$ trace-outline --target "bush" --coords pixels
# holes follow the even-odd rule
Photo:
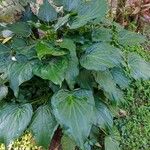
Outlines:
[[[140,56],[135,53],[126,53],[121,50],[125,46],[129,46],[144,42],[145,38],[139,34],[133,33],[122,28],[116,24],[105,19],[104,18],[107,12],[107,5],[105,0],[96,0],[83,2],[79,0],[70,1],[66,0],[58,0],[51,3],[46,0],[41,4],[40,3],[37,10],[32,2],[32,12],[29,6],[20,21],[13,24],[4,25],[0,27],[2,36],[5,38],[0,46],[0,70],[1,76],[0,97],[1,101],[0,108],[0,142],[4,143],[7,145],[13,140],[17,138],[26,130],[32,132],[37,143],[47,149],[48,149],[55,132],[58,129],[62,130],[63,135],[61,139],[61,144],[63,149],[68,150],[75,149],[76,145],[83,150],[87,150],[94,146],[99,147],[105,146],[106,150],[113,150],[119,149],[119,144],[115,139],[112,131],[113,123],[113,115],[109,108],[116,106],[124,102],[123,90],[129,87],[132,80],[150,79],[150,70],[149,63],[144,61]],[[105,143],[101,144],[99,139],[94,134],[95,130],[101,130],[106,134]],[[56,6],[64,6],[59,8]]]

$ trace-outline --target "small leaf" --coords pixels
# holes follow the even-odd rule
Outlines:
[[[4,85],[0,85],[0,100],[1,100],[7,96],[8,92],[8,87]]]
[[[25,63],[27,62],[21,63],[16,62],[11,64],[10,64],[8,68],[8,77],[10,84],[10,86],[14,92],[14,94],[17,98],[18,95],[19,89],[19,87],[22,83],[27,81],[31,79],[33,75],[32,72],[32,64],[29,62]]]
[[[112,69],[111,72],[114,79],[116,83],[117,84],[118,84],[120,88],[124,89],[128,87],[130,83],[130,80],[128,76],[127,78],[127,76],[123,70],[123,69],[115,67],[115,68]]]
[[[78,90],[70,92],[70,91],[65,90],[61,90],[57,92],[59,93],[54,94],[51,101],[52,103],[53,112],[58,122],[62,127],[66,135],[67,135],[74,140],[77,144],[79,146],[84,149],[84,143],[89,135],[92,125],[93,121],[92,121],[94,113],[94,99],[91,91],[83,90]]]
[[[39,60],[40,59],[47,55],[58,56],[66,55],[68,53],[64,51],[54,47],[53,46],[48,44],[49,43],[40,42],[36,45],[36,49]]]
[[[31,29],[29,25],[27,23],[23,22],[18,22],[16,23],[7,25],[7,28],[11,31],[18,36],[27,37],[29,37],[31,34]]]
[[[48,64],[41,64],[37,66],[34,67],[34,74],[42,78],[43,79],[52,81],[54,84],[62,86],[61,85],[62,83],[65,78],[65,74],[68,66],[68,61],[65,57],[64,59],[55,59],[51,60]]]
[[[113,126],[113,117],[110,111],[105,104],[101,102],[98,100],[97,100],[95,105],[96,107],[96,123],[95,125],[103,129],[104,129],[108,128],[110,131]]]
[[[33,112],[32,107],[30,104],[26,104],[18,105],[20,104],[9,103],[11,104],[6,104],[2,107],[0,109],[0,142],[5,143],[6,145],[10,144],[13,140],[19,137],[25,130],[29,124],[31,120],[32,114]]]
[[[52,138],[57,127],[58,126],[56,121],[54,117],[51,112],[50,106],[46,105],[42,105],[44,106],[40,106],[35,113],[32,119],[32,121],[29,128],[33,134],[33,135],[35,138],[37,144],[44,147],[46,149],[48,149],[48,147]]]
[[[119,66],[121,62],[122,64],[122,54],[120,50],[106,43],[96,43],[98,44],[93,44],[91,47],[87,48],[85,53],[81,58],[80,62],[83,67],[89,70],[103,71],[109,68],[114,68],[112,67]]]
[[[65,134],[62,138],[61,142],[62,148],[64,150],[75,150],[76,146],[75,142],[67,136]]]
[[[76,16],[71,24],[70,28],[73,29],[75,29],[85,25],[86,24],[90,21],[97,18],[103,18],[106,14],[107,8],[107,4],[105,0],[93,0],[91,1],[86,1],[79,5],[78,6],[76,12],[77,10],[78,15]]]
[[[120,150],[119,143],[119,142],[114,139],[114,138],[110,136],[106,136],[105,139],[105,150]]]
[[[40,6],[39,11],[37,17],[38,15],[39,19],[42,19],[40,20],[44,21],[48,22],[53,21],[57,19],[57,13],[54,7],[50,4],[48,0],[44,0],[43,4]]]
[[[131,76],[135,79],[137,80],[138,79],[144,79],[146,80],[150,78],[150,63],[146,62],[138,55],[134,53],[130,53],[128,56],[128,60],[127,60],[130,71]]]

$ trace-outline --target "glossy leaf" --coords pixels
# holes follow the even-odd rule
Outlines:
[[[63,39],[63,42],[62,42],[58,45],[62,48],[68,49],[70,51],[69,60],[68,68],[65,75],[65,78],[70,88],[73,89],[74,87],[74,85],[76,81],[77,77],[79,73],[79,71],[78,64],[79,64],[76,52],[76,46],[74,42],[70,39]]]
[[[64,131],[67,135],[73,139],[74,139],[77,144],[78,145],[82,147],[80,148],[84,148],[84,143],[89,135],[91,127],[92,127],[92,123],[94,103],[94,99],[91,91],[83,90],[76,90],[71,92],[66,90],[61,90],[52,97],[52,104],[53,112],[58,122],[62,127]]]
[[[144,43],[146,40],[145,36],[143,36],[140,34],[135,33],[130,31],[128,31],[124,29],[125,30],[122,30],[120,31],[118,36],[119,40],[118,39],[119,44],[123,45],[124,46],[136,45],[140,43]]]
[[[86,1],[82,2],[82,4],[77,7],[77,13],[78,13],[77,17],[74,18],[73,22],[72,22],[70,27],[71,29],[75,29],[85,25],[86,24],[93,19],[99,18],[103,18],[106,14],[107,8],[107,4],[105,0],[93,0],[91,1]]]
[[[104,91],[106,96],[111,100],[115,102],[115,103],[123,100],[123,95],[121,91],[119,91],[121,90],[117,88],[116,85],[115,81],[114,81],[112,76],[110,72],[108,71],[103,71],[105,72],[99,71],[100,72],[95,72],[94,75],[96,81],[99,85],[100,90],[102,88]]]
[[[95,44],[86,49],[86,51],[84,55],[81,58],[80,62],[83,67],[89,70],[103,71],[109,68],[114,68],[112,67],[119,66],[121,62],[122,64],[122,54],[119,49],[116,48],[108,44],[104,43],[99,43]]]
[[[11,142],[15,139],[19,137],[25,131],[31,120],[32,115],[33,111],[32,110],[32,106],[29,104],[20,104],[22,105],[10,103],[9,104],[5,104],[1,109],[0,107],[0,142],[3,142],[8,145]]]
[[[105,150],[120,150],[119,143],[119,142],[114,139],[114,138],[110,136],[106,136],[105,139]]]
[[[92,40],[95,42],[111,42],[112,40],[112,33],[111,29],[103,28],[99,28],[101,29],[97,29],[93,30],[92,35]]]
[[[64,150],[75,150],[76,146],[75,142],[67,136],[65,134],[62,138],[61,142],[62,148]]]
[[[42,105],[44,106],[40,106],[35,113],[32,119],[32,121],[30,125],[29,130],[32,132],[37,144],[44,147],[46,149],[48,149],[48,147],[55,131],[57,127],[58,126],[56,121],[53,115],[52,115],[50,106],[46,105]]]
[[[7,96],[8,92],[8,87],[4,85],[0,85],[0,100],[1,100]]]
[[[77,6],[79,6],[82,0],[54,0],[55,3],[63,6],[65,10],[69,11],[73,10],[77,8]]]
[[[31,34],[31,29],[29,25],[27,23],[23,22],[17,22],[13,24],[9,24],[7,27],[8,29],[18,36],[27,37],[29,37]]]
[[[36,51],[39,59],[43,58],[44,56],[48,55],[52,56],[50,55],[55,56],[61,56],[67,54],[67,52],[54,47],[51,45],[47,43],[41,42],[39,42],[36,46]]]
[[[96,104],[96,108],[95,112],[96,110],[95,118],[96,116],[96,121],[95,125],[96,125],[101,128],[104,129],[108,128],[110,130],[113,126],[113,117],[110,111],[104,103],[100,102],[100,100],[97,100],[95,106]]]
[[[68,66],[68,61],[65,57],[64,59],[55,59],[51,60],[48,64],[41,64],[37,66],[34,67],[34,74],[42,78],[43,79],[52,81],[54,84],[62,86],[61,85],[62,83],[65,78],[65,74]]]
[[[48,0],[44,0],[42,5],[40,6],[39,11],[37,17],[38,15],[39,19],[42,19],[40,20],[44,21],[48,22],[53,21],[57,19],[57,13],[54,7],[50,4]]]
[[[56,30],[57,30],[69,21],[69,19],[70,15],[68,14],[63,17],[58,18],[58,20],[54,27],[55,29]]]
[[[145,80],[150,78],[150,63],[146,62],[138,55],[134,53],[130,53],[128,56],[128,64],[130,71],[132,77],[137,80],[138,79],[145,79]]]
[[[23,63],[16,62],[11,64],[10,64],[8,68],[8,77],[10,84],[10,86],[14,92],[14,94],[17,98],[19,90],[19,86],[23,83],[31,79],[33,75],[32,70],[32,66],[31,62]]]
[[[124,69],[119,68],[115,67],[117,68],[113,68],[111,71],[113,77],[115,82],[117,83],[115,84],[118,84],[120,88],[124,89],[128,87],[130,83],[130,80],[128,76],[127,78],[127,76],[123,70]]]

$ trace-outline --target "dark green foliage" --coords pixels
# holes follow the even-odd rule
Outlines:
[[[101,130],[107,135],[105,139],[105,146],[106,150],[114,149],[119,149],[118,143],[114,138],[112,133],[113,119],[113,114],[109,108],[117,106],[124,101],[122,89],[126,89],[130,84],[131,81],[139,79],[150,79],[150,74],[149,63],[144,61],[141,57],[134,53],[125,53],[122,49],[122,47],[144,42],[145,38],[142,36],[117,27],[115,23],[106,22],[104,18],[107,12],[107,3],[103,0],[82,1],[76,0],[72,1],[68,0],[58,0],[51,4],[46,0],[39,6],[39,10],[35,17],[40,21],[29,20],[26,22],[19,22],[10,25],[6,25],[4,29],[12,31],[12,39],[4,44],[0,44],[0,74],[2,78],[0,84],[0,98],[1,102],[0,113],[0,129],[4,130],[0,133],[1,141],[7,144],[21,135],[24,130],[31,130],[37,143],[47,149],[57,127],[60,126],[63,133],[62,144],[72,140],[70,149],[74,149],[75,145],[83,150],[89,150],[93,147],[99,148],[100,142],[96,137],[92,136],[94,126],[97,130]],[[56,6],[64,5],[64,9],[58,12],[56,10]],[[7,125],[11,124],[15,119],[16,121],[9,129]],[[134,41],[130,40],[130,37],[134,37]],[[39,35],[35,37],[35,31]],[[32,109],[35,114],[32,116]],[[15,124],[18,128],[14,129]]]

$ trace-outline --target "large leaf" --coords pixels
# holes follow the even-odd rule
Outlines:
[[[51,112],[50,106],[46,105],[42,105],[44,106],[40,106],[35,113],[32,119],[32,122],[29,128],[33,134],[33,135],[35,138],[37,144],[44,147],[46,149],[48,149],[48,147],[53,136],[55,129],[56,131],[57,126],[58,126],[56,121],[54,117]]]
[[[115,102],[119,102],[119,101],[123,100],[123,95],[121,91],[116,87],[116,84],[110,72],[108,71],[101,71],[97,72],[94,72],[94,76],[96,81],[99,85],[99,88],[102,88],[104,91],[106,96],[111,100]]]
[[[8,145],[11,142],[15,139],[19,137],[25,130],[29,124],[30,123],[33,111],[32,110],[32,106],[29,104],[21,104],[23,105],[16,104],[10,103],[12,104],[6,104],[1,108],[0,109],[0,142],[3,142]]]
[[[45,56],[48,55],[57,56],[61,56],[66,54],[68,53],[64,51],[54,47],[51,45],[47,43],[41,42],[40,42],[36,45],[36,49],[39,60],[40,59]]]
[[[81,70],[77,79],[77,83],[81,86],[79,87],[85,89],[90,89],[90,91],[93,87],[94,78],[93,77],[90,71],[86,70]]]
[[[138,79],[149,79],[150,77],[150,63],[146,62],[138,55],[134,53],[130,53],[128,56],[128,60],[127,60],[130,71],[131,76],[135,79],[137,80]]]
[[[62,148],[64,150],[75,150],[76,146],[75,142],[67,136],[65,134],[62,138],[61,142]]]
[[[89,70],[94,70],[98,71],[99,70],[103,71],[107,69],[108,68],[112,68],[116,66],[119,66],[122,61],[122,55],[120,51],[116,48],[108,44],[104,43],[98,43],[91,46],[92,47],[87,48],[85,53],[81,58],[80,62],[83,67]]]
[[[119,144],[120,143],[116,140],[111,136],[106,136],[105,139],[105,150],[120,150]]]
[[[26,37],[30,36],[31,32],[31,28],[30,27],[27,23],[23,22],[16,22],[18,23],[10,24],[6,27],[11,31],[18,36]]]
[[[13,62],[15,63],[11,63],[8,68],[8,77],[10,84],[10,86],[14,92],[14,94],[17,98],[19,90],[19,86],[24,82],[25,82],[31,79],[33,75],[32,72],[32,63],[28,62],[21,63],[17,62]]]
[[[5,55],[9,55],[11,51],[12,50],[8,47],[0,43],[0,58],[6,57],[5,56]]]
[[[54,27],[55,29],[56,30],[57,30],[69,21],[70,14],[68,14],[63,17],[58,18],[58,20]]]
[[[145,36],[139,34],[129,31],[128,31],[124,29],[120,31],[118,35],[118,40],[119,44],[123,45],[124,46],[136,45],[142,43],[144,43],[146,40]]]
[[[92,40],[95,42],[111,42],[112,40],[112,30],[110,29],[105,28],[102,28],[98,29],[94,29],[92,33]]]
[[[54,7],[50,4],[48,0],[44,0],[43,4],[40,6],[39,11],[37,16],[42,20],[48,22],[53,21],[57,19],[57,13]]]
[[[78,63],[78,59],[76,53],[76,46],[74,42],[70,39],[64,39],[63,42],[62,42],[58,45],[62,48],[68,49],[70,51],[69,60],[68,68],[65,75],[65,78],[70,88],[73,89],[74,87],[74,85],[76,81],[77,77],[79,73]]]
[[[8,93],[8,89],[7,86],[3,85],[0,85],[0,100],[1,100],[6,97]]]
[[[93,0],[89,1],[85,1],[80,5],[77,7],[77,13],[78,13],[77,17],[75,17],[70,27],[71,29],[75,29],[80,27],[84,25],[93,19],[99,18],[103,18],[105,16],[107,9],[107,4],[105,0]]]
[[[55,59],[51,60],[48,64],[41,64],[37,66],[35,66],[34,70],[34,74],[42,78],[43,79],[49,80],[53,82],[54,84],[62,86],[61,85],[62,83],[65,78],[65,74],[68,66],[68,61],[65,57],[64,59]]]
[[[64,9],[68,11],[70,11],[76,9],[80,4],[82,0],[53,0],[56,1],[57,4],[62,5],[63,5]]]
[[[84,149],[84,143],[89,135],[90,131],[93,121],[92,122],[94,103],[94,99],[91,91],[83,90],[76,90],[71,92],[66,90],[61,90],[52,97],[52,101],[53,112],[58,122],[62,127],[65,133],[73,139],[74,139],[76,143]]]
[[[95,122],[97,126],[103,129],[107,129],[105,128],[111,129],[113,126],[113,117],[110,111],[105,104],[101,102],[98,100],[97,99],[95,106],[96,104],[96,111],[95,109],[96,113],[96,122]]]
[[[125,73],[123,70],[123,69],[115,67],[115,69],[114,67],[111,71],[113,77],[115,81],[119,86],[120,88],[124,89],[128,87],[130,83],[130,79],[129,78]]]

